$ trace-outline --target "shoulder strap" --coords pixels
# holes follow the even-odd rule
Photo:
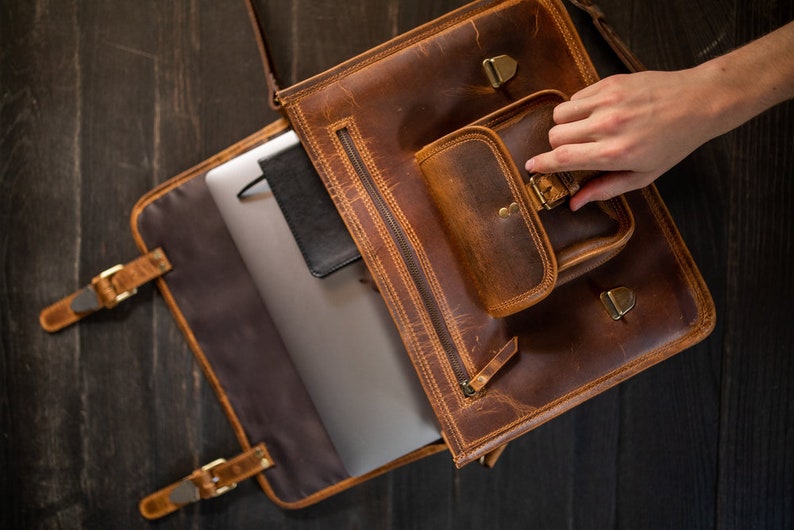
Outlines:
[[[604,12],[591,0],[569,0],[570,3],[589,14],[592,20],[593,24],[621,61],[632,72],[638,72],[646,69],[645,67],[624,41],[607,21]]]
[[[591,0],[567,0],[573,5],[589,14],[595,26],[604,39],[627,68],[633,72],[645,70],[644,66],[624,41],[607,21],[604,12]],[[277,77],[265,34],[263,21],[254,4],[254,0],[245,0],[254,35],[256,40],[266,78],[269,94],[269,104],[274,110],[279,110],[281,106],[276,93],[281,88]]]
[[[247,10],[252,27],[254,35],[259,51],[262,64],[265,74],[269,95],[269,105],[275,110],[279,110],[281,106],[276,95],[280,88],[275,73],[270,51],[265,36],[265,31],[263,23],[255,7],[253,0],[245,0]]]

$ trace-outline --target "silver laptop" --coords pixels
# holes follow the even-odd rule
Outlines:
[[[211,194],[282,337],[342,461],[351,476],[359,476],[438,439],[439,429],[385,305],[378,294],[362,278],[366,277],[363,263],[359,260],[321,280],[312,276],[265,180],[247,191],[245,200],[239,200],[236,193],[262,173],[258,160],[270,157],[298,143],[296,135],[290,131],[210,171],[205,178]]]

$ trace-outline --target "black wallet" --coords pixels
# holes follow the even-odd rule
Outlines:
[[[360,259],[360,254],[335,207],[327,191],[304,149],[301,145],[295,145],[273,156],[259,160],[263,175],[245,187],[237,196],[243,199],[246,190],[263,179],[267,180],[271,190],[291,230],[309,270],[314,277],[322,278],[352,262]]]

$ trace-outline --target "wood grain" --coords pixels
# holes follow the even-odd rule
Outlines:
[[[137,499],[194,468],[238,448],[225,417],[159,295],[149,287],[125,304],[51,337],[38,328],[37,311],[107,267],[136,255],[127,223],[131,207],[142,193],[260,128],[277,116],[267,106],[264,78],[242,1],[5,2],[0,10],[0,260],[0,449],[0,465],[7,479],[0,483],[0,528],[400,528],[794,528],[794,327],[789,306],[794,294],[790,261],[794,252],[794,104],[784,104],[698,150],[659,181],[661,191],[714,295],[720,323],[710,339],[541,427],[511,445],[493,471],[471,466],[456,471],[445,454],[435,455],[301,511],[287,512],[272,505],[251,480],[231,494],[193,506],[154,524],[137,515]],[[282,81],[293,83],[463,4],[465,0],[258,0]],[[601,0],[600,5],[650,69],[684,68],[729,50],[794,18],[792,2]]]

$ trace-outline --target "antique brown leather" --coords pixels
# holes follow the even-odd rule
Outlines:
[[[56,332],[101,309],[110,309],[136,292],[137,288],[161,276],[171,270],[172,266],[162,249],[157,248],[122,266],[118,265],[94,277],[90,284],[43,309],[40,313],[39,319],[41,327],[48,332]]]
[[[568,282],[555,288],[543,302],[502,319],[487,311],[470,280],[472,264],[461,259],[415,160],[416,152],[446,135],[539,91],[553,89],[569,96],[598,78],[564,9],[554,0],[505,0],[475,2],[301,83],[278,92],[278,96],[352,234],[394,318],[457,465],[468,463],[635,373],[703,339],[714,326],[714,308],[707,290],[654,187],[626,196],[636,227],[622,252],[609,259],[608,266],[574,261]],[[616,324],[600,304],[599,293],[624,284],[636,292],[637,306]],[[517,337],[519,352],[478,392],[471,389],[470,376],[489,364],[512,337]],[[483,60],[507,53],[519,63],[515,77],[495,90],[481,68]],[[577,223],[586,217],[566,212],[567,222]]]
[[[534,305],[550,293],[552,288],[608,260],[623,248],[633,232],[633,218],[623,198],[594,204],[575,216],[550,213],[556,204],[572,193],[595,172],[553,175],[528,175],[518,169],[528,158],[549,149],[548,132],[553,124],[552,109],[566,98],[557,91],[543,91],[525,98],[473,124],[454,131],[419,151],[416,158],[449,237],[461,261],[465,266],[484,308],[494,317],[504,317]]]

